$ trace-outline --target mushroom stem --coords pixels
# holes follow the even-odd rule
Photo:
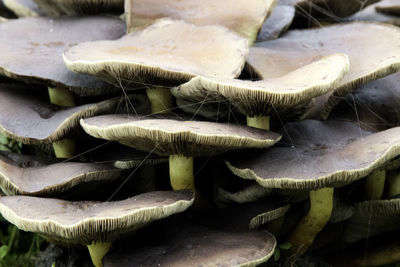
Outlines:
[[[170,109],[172,106],[172,95],[170,89],[161,87],[156,87],[152,88],[147,88],[146,91],[148,97],[151,105],[151,110],[152,114],[159,113],[168,113]]]
[[[169,162],[170,182],[173,190],[190,189],[195,189],[193,171],[193,157],[188,157],[181,155],[176,154],[169,156]]]
[[[253,117],[247,117],[247,125],[251,127],[267,130],[271,129],[270,128],[270,117],[268,116],[255,116]]]
[[[314,190],[310,191],[310,208],[306,216],[299,222],[290,236],[289,241],[292,245],[289,251],[289,255],[290,259],[295,259],[300,256],[304,254],[312,243],[319,232],[321,231],[328,221],[330,219],[333,208],[333,196],[334,188],[320,188],[322,189]]]
[[[48,87],[48,91],[50,102],[50,103],[63,107],[71,107],[75,106],[74,94],[70,91],[65,89]]]
[[[75,106],[74,94],[70,91],[65,89],[48,87],[48,91],[50,103],[63,107],[71,107]],[[58,141],[57,141],[52,144],[53,146],[54,152],[57,158],[69,158],[75,155],[76,147],[76,141],[69,139],[63,139]]]
[[[52,147],[53,145],[54,152],[57,158],[69,158],[73,157],[76,153],[76,144],[75,140],[69,139],[64,139],[57,141],[53,142]]]
[[[400,172],[399,170],[395,170],[388,173],[387,181],[388,185],[387,198],[392,198],[396,197],[400,195]]]
[[[384,170],[375,170],[367,176],[365,186],[365,191],[366,199],[369,200],[376,200],[381,199],[384,191],[385,180],[386,176],[386,171]]]
[[[93,263],[95,267],[101,267],[103,266],[102,261],[103,257],[108,253],[111,247],[111,242],[101,242],[97,243],[93,242],[92,244],[88,245],[87,246]]]

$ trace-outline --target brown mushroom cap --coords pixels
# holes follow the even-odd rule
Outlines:
[[[298,104],[306,101],[310,101],[314,97],[322,95],[332,90],[348,70],[349,66],[348,57],[343,54],[337,54],[325,57],[317,61],[288,73],[284,74],[280,77],[267,78],[260,81],[253,81],[234,79],[208,78],[199,76],[180,86],[172,89],[172,94],[178,98],[185,98],[194,99],[200,101],[215,101],[215,98],[220,99],[228,99],[230,103],[237,107],[240,112],[250,117],[270,114],[271,109],[279,110],[284,110]]]
[[[45,18],[24,18],[16,20],[11,20],[0,24],[0,74],[29,83],[34,83],[43,84],[47,86],[68,89],[80,95],[99,95],[117,91],[119,89],[96,78],[85,75],[76,74],[68,70],[62,59],[62,54],[64,50],[74,44],[86,41],[110,39],[116,39],[123,35],[125,31],[124,23],[118,19],[110,17],[67,17],[55,19]]]
[[[36,17],[44,15],[43,11],[39,9],[37,5],[34,0],[3,0],[4,5],[11,10],[19,17]]]
[[[16,154],[11,156],[0,153],[0,188],[8,195],[13,195],[17,194],[37,196],[42,195],[53,195],[69,189],[81,183],[101,181],[110,181],[119,177],[121,171],[109,165],[104,164],[82,163],[78,163],[72,162],[48,164],[42,163],[33,167],[28,164],[36,159],[22,156]]]
[[[30,144],[51,143],[61,139],[73,128],[77,126],[81,118],[112,111],[116,111],[120,101],[119,97],[97,103],[93,104],[89,104],[63,109],[59,109],[54,105],[50,104],[45,100],[33,95],[34,90],[26,86],[20,85],[0,84],[0,118],[0,130],[8,137],[26,144]]]
[[[161,219],[176,213],[182,212],[192,205],[194,197],[193,191],[189,190],[183,190],[179,191],[157,191],[139,195],[120,201],[105,202],[85,201],[80,201],[74,202],[55,199],[24,196],[8,196],[0,198],[0,211],[4,218],[21,229],[25,231],[35,232],[49,237],[54,240],[58,240],[75,244],[89,245],[94,241],[99,242],[111,242],[116,239],[122,234],[136,230],[153,221]]]
[[[227,160],[227,164],[233,173],[245,179],[254,179],[261,185],[265,187],[280,188],[305,189],[311,190],[326,187],[342,186],[364,177],[383,164],[400,154],[400,127],[394,128],[374,134],[364,131],[354,124],[346,122],[338,122],[330,121],[324,122],[307,120],[302,122],[292,123],[285,126],[286,132],[281,143],[286,145],[282,147],[273,147],[267,150],[247,154],[231,155]]]
[[[81,125],[87,133],[95,137],[110,140],[115,140],[125,145],[144,151],[150,151],[156,154],[164,156],[168,156],[172,154],[181,154],[186,156],[213,155],[235,149],[252,147],[256,148],[269,147],[276,143],[281,137],[277,134],[272,132],[245,126],[225,123],[219,123],[203,121],[185,121],[177,116],[155,116],[157,115],[142,117],[138,116],[116,115],[103,115],[81,120]]]
[[[395,127],[400,125],[400,112],[399,108],[400,98],[400,72],[396,73],[369,83],[361,87],[353,93],[348,95],[344,101],[333,110],[330,117],[336,120],[350,121],[369,131],[380,131]]]
[[[90,15],[103,13],[122,14],[124,9],[124,0],[95,0],[97,1],[89,0],[35,0],[38,6],[49,16],[55,17],[58,16],[69,16],[85,14],[90,14]]]
[[[139,32],[131,33],[116,41],[104,41],[88,42],[77,45],[67,50],[63,55],[66,66],[74,72],[91,74],[102,78],[114,83],[135,81],[143,83],[148,79],[152,80],[156,78],[165,79],[174,79],[186,81],[197,75],[217,77],[238,77],[243,67],[248,51],[247,41],[236,34],[221,26],[197,26],[181,21],[175,21],[164,19]]]
[[[252,232],[242,232],[234,233],[209,230],[203,227],[192,227],[190,229],[184,228],[176,235],[163,242],[160,246],[134,248],[127,251],[115,251],[108,254],[104,259],[104,267],[128,266],[234,266],[256,266],[268,260],[273,254],[276,244],[276,240],[274,236],[266,231]]]
[[[275,0],[255,0],[251,1],[241,0],[236,0],[228,4],[222,0],[206,0],[202,1],[190,0],[177,1],[165,0],[131,0],[126,2],[125,11],[128,18],[128,32],[132,31],[129,26],[130,25],[136,28],[142,25],[145,25],[158,18],[167,17],[186,21],[193,24],[201,26],[208,25],[222,25],[240,34],[245,37],[250,41],[254,40],[262,24],[273,8],[276,2]]]
[[[260,76],[266,79],[279,77],[311,62],[320,57],[339,52],[346,53],[350,60],[350,71],[343,78],[334,92],[321,96],[309,113],[309,117],[326,117],[332,108],[338,101],[338,96],[344,96],[350,91],[368,82],[396,72],[400,69],[400,29],[389,25],[361,22],[342,24],[315,29],[290,31],[279,39],[255,44],[250,50],[248,62]]]

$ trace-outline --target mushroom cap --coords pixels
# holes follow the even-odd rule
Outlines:
[[[348,19],[352,21],[368,21],[381,22],[390,24],[398,26],[400,26],[400,18],[397,16],[390,14],[385,13],[381,13],[376,10],[376,8],[380,3],[384,3],[388,0],[384,0],[372,5],[371,5],[349,17]]]
[[[282,37],[276,40],[256,43],[249,53],[248,64],[264,79],[279,77],[312,62],[317,58],[339,52],[347,54],[350,60],[350,70],[340,82],[334,92],[321,96],[312,109],[309,116],[324,117],[328,115],[332,107],[338,103],[338,96],[344,96],[350,91],[368,82],[385,76],[400,70],[400,28],[389,25],[363,22],[334,25],[316,29],[290,31]]]
[[[87,201],[78,201],[74,202],[57,199],[43,198],[24,196],[6,196],[0,198],[0,211],[4,218],[22,230],[39,233],[52,239],[70,243],[88,245],[94,241],[99,242],[111,242],[123,234],[129,232],[136,230],[153,221],[164,218],[176,213],[183,212],[192,205],[194,197],[193,191],[189,190],[182,190],[178,191],[157,191],[139,195],[120,201],[103,202]]]
[[[264,41],[277,39],[280,35],[288,29],[294,17],[295,13],[295,8],[290,5],[277,5],[272,11],[271,15],[265,20],[261,29],[257,37],[256,42],[260,42]]]
[[[50,104],[45,100],[33,95],[34,90],[24,85],[0,84],[0,111],[2,115],[0,118],[0,131],[8,137],[26,144],[30,144],[51,143],[61,139],[69,133],[74,128],[78,125],[80,119],[98,114],[117,110],[120,103],[120,98],[115,98],[97,103],[93,104],[88,104],[60,110],[57,106]]]
[[[273,255],[276,244],[276,240],[274,236],[266,231],[250,232],[238,232],[234,233],[210,230],[203,227],[192,227],[190,228],[184,228],[176,235],[164,241],[161,245],[146,247],[142,247],[119,251],[113,251],[104,257],[104,267],[123,266],[202,266],[256,266],[266,261]]]
[[[330,117],[336,120],[341,120],[350,121],[369,131],[380,131],[395,127],[400,125],[400,111],[398,108],[400,101],[400,72],[399,72],[366,84],[353,93],[348,95],[345,100],[333,110]]]
[[[326,187],[339,187],[350,183],[366,176],[374,170],[400,154],[400,127],[372,134],[361,129],[353,123],[329,121],[324,122],[309,120],[285,125],[286,132],[282,140],[283,147],[273,147],[268,150],[237,155],[233,154],[226,159],[226,163],[233,173],[245,179],[254,179],[261,185],[265,187],[278,188],[306,189],[311,190]]]
[[[48,16],[56,17],[57,16],[69,16],[85,14],[90,14],[90,15],[103,13],[122,14],[124,9],[124,0],[95,0],[97,1],[89,0],[34,0],[40,8],[43,9]]]
[[[115,39],[121,37],[125,31],[124,23],[118,19],[110,17],[67,17],[54,19],[39,17],[35,18],[24,18],[16,20],[11,20],[0,24],[0,54],[0,74],[29,83],[34,83],[43,84],[47,86],[67,89],[81,95],[99,95],[114,92],[120,90],[96,78],[86,75],[76,74],[68,70],[62,59],[62,54],[64,50],[74,44],[86,41],[110,39]]]
[[[242,148],[260,148],[272,146],[280,139],[279,135],[273,132],[240,125],[202,121],[184,121],[181,117],[165,115],[142,116],[114,115],[103,115],[81,120],[81,125],[88,134],[98,138],[102,138],[108,140],[115,140],[125,145],[141,150],[154,153],[163,156],[168,156],[172,154],[181,154],[187,156],[213,155],[230,150]]]
[[[163,19],[139,32],[134,32],[114,41],[99,41],[82,43],[67,50],[63,56],[67,67],[75,72],[95,75],[114,83],[127,81],[131,84],[133,80],[141,83],[157,78],[164,79],[188,80],[197,75],[220,77],[238,77],[243,67],[248,51],[247,41],[229,30],[221,26],[197,26],[181,21],[174,21],[167,19]]]
[[[13,195],[17,194],[37,196],[41,195],[49,196],[65,191],[81,183],[101,181],[110,181],[119,177],[121,170],[117,169],[105,164],[83,163],[72,162],[48,164],[44,163],[35,164],[37,161],[32,157],[28,157],[15,154],[11,156],[0,152],[0,188],[8,195]]]
[[[221,25],[246,37],[250,42],[254,41],[262,24],[275,5],[276,0],[255,0],[251,1],[241,0],[236,0],[232,1],[228,4],[222,0],[206,0],[202,1],[190,0],[177,1],[169,0],[131,0],[126,4],[125,9],[126,14],[132,21],[128,22],[128,32],[132,31],[129,26],[129,24],[136,27],[150,23],[152,20],[163,17],[168,17],[174,19],[180,19],[199,26],[210,25]]]
[[[377,3],[376,8],[376,9],[378,12],[390,14],[395,15],[400,15],[400,5],[399,1],[395,0],[385,0]]]
[[[346,223],[343,236],[345,241],[350,243],[376,235],[383,233],[397,230],[400,222],[400,199],[392,199],[390,200],[376,200],[360,202],[355,204],[355,212],[351,219]]]
[[[236,107],[241,112],[248,116],[270,115],[271,109],[280,110],[284,110],[331,91],[349,69],[349,64],[348,57],[344,54],[335,54],[324,58],[295,70],[280,77],[267,78],[260,81],[253,81],[234,79],[220,79],[208,78],[199,76],[194,78],[188,82],[172,89],[172,94],[178,98],[185,98],[194,99],[200,101],[216,101],[213,99],[226,99]]]
[[[43,11],[38,7],[34,0],[3,0],[4,5],[9,9],[13,11],[18,17],[36,17],[44,15]]]

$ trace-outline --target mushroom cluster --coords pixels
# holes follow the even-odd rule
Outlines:
[[[10,142],[21,142],[17,151],[0,152],[0,213],[5,220],[22,230],[37,233],[49,242],[68,247],[87,248],[94,266],[278,266],[289,264],[330,264],[341,266],[344,261],[360,266],[385,264],[400,261],[400,247],[397,241],[387,245],[392,255],[377,249],[364,258],[343,253],[343,247],[362,247],[369,238],[384,238],[387,233],[398,232],[400,185],[400,113],[397,98],[400,94],[400,29],[395,25],[400,19],[397,1],[283,0],[222,1],[124,0],[71,1],[49,0],[3,0],[0,12],[0,50],[0,149]]]

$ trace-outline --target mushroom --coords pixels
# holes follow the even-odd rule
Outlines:
[[[207,98],[213,101],[216,99],[226,99],[236,107],[239,111],[247,116],[247,125],[257,128],[269,130],[270,121],[269,116],[272,110],[284,110],[303,102],[310,101],[314,97],[325,94],[334,88],[347,71],[349,66],[348,57],[343,54],[335,54],[324,58],[288,73],[283,74],[281,77],[276,77],[259,81],[248,81],[236,79],[210,78],[199,76],[182,85],[173,89],[171,93],[178,98],[187,98],[199,101],[207,102]]]
[[[0,186],[3,192],[8,195],[15,195],[17,194],[37,196],[47,196],[54,195],[67,190],[81,183],[95,182],[100,181],[109,181],[118,178],[122,171],[106,164],[82,163],[75,162],[55,163],[50,164],[40,160],[36,161],[34,157],[23,156],[16,154],[12,154],[0,152]]]
[[[279,147],[273,147],[265,151],[255,152],[244,155],[232,155],[228,157],[226,163],[233,173],[245,179],[254,179],[262,186],[272,188],[305,189],[310,190],[310,211],[306,216],[295,228],[289,239],[292,245],[292,254],[296,256],[303,254],[312,242],[317,233],[322,229],[331,216],[333,204],[333,187],[343,186],[366,176],[391,159],[399,155],[400,151],[400,141],[399,136],[400,128],[395,128],[372,134],[362,130],[352,123],[328,121],[323,122],[307,120],[302,122],[292,123],[285,126],[286,131],[282,141],[285,146]]]
[[[247,62],[263,79],[269,79],[279,77],[297,69],[312,62],[317,58],[339,52],[347,54],[350,61],[350,69],[333,91],[315,99],[312,107],[303,117],[314,118],[326,118],[331,110],[341,98],[354,89],[370,81],[378,79],[400,70],[400,28],[388,25],[363,22],[354,22],[307,30],[296,30],[290,31],[282,37],[276,40],[257,43],[250,50]],[[369,38],[372,34],[375,38]]]
[[[203,155],[213,155],[230,150],[250,147],[259,148],[271,146],[280,139],[279,135],[272,132],[236,125],[225,123],[217,123],[202,121],[185,121],[177,116],[157,115],[143,117],[137,116],[115,115],[103,115],[81,120],[81,125],[87,133],[95,137],[110,140],[115,140],[125,145],[133,147],[137,149],[154,153],[163,156],[169,156],[170,175],[171,185],[174,190],[189,188],[194,190],[193,163],[193,157]]]
[[[93,262],[96,267],[102,266],[102,258],[109,251],[112,241],[118,238],[122,235],[136,230],[152,222],[184,211],[192,205],[194,196],[192,190],[182,190],[180,191],[159,191],[143,194],[119,201],[106,202],[84,201],[71,202],[58,199],[41,198],[26,196],[8,196],[0,198],[0,211],[4,218],[24,231],[36,232],[52,240],[70,244],[80,244],[88,246],[89,251]]]
[[[265,262],[273,255],[276,244],[276,238],[266,231],[250,232],[238,232],[234,233],[223,231],[217,231],[194,225],[185,225],[180,227],[176,235],[164,239],[162,243],[151,246],[134,248],[130,247],[128,250],[114,251],[105,257],[104,262],[104,267],[129,266],[230,266],[256,266]]]
[[[276,0],[255,0],[250,2],[243,0],[236,0],[228,5],[222,0],[207,0],[199,2],[194,0],[183,0],[178,2],[170,0],[129,0],[125,2],[125,10],[128,32],[135,31],[151,23],[156,19],[164,17],[181,20],[200,26],[209,25],[221,25],[247,38],[250,44],[255,40],[264,20],[267,18],[277,2]]]
[[[167,19],[163,19],[139,32],[133,32],[115,41],[104,41],[88,42],[77,45],[67,50],[63,55],[66,66],[74,72],[95,75],[113,83],[121,83],[125,86],[134,83],[154,84],[158,80],[171,80],[186,81],[197,75],[217,77],[227,77],[231,78],[239,76],[244,64],[248,49],[247,41],[229,30],[221,26],[197,26],[181,21],[175,21]],[[150,86],[147,92],[152,104],[152,112],[155,113],[168,111],[172,104],[171,95],[168,87],[160,86],[154,88]],[[158,101],[151,101],[156,98]]]
[[[397,16],[389,14],[383,13],[378,12],[376,9],[380,3],[381,3],[385,4],[387,0],[384,0],[372,5],[371,5],[349,17],[348,19],[352,21],[370,21],[381,22],[391,24],[398,26],[400,26],[400,18]],[[389,0],[390,3],[391,0]]]
[[[45,100],[39,96],[41,90],[35,90],[31,87],[22,85],[4,84],[0,84],[0,108],[2,116],[0,116],[0,131],[8,137],[26,144],[52,143],[57,157],[70,157],[74,154],[75,146],[63,144],[72,142],[64,138],[70,131],[78,125],[79,119],[110,111],[116,111],[120,101],[119,97],[97,103],[78,106],[70,108],[60,109],[54,105],[50,104]],[[136,101],[142,101],[138,97]],[[131,101],[137,106],[135,102]]]

